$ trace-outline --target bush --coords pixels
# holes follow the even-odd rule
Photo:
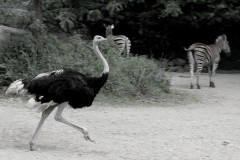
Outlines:
[[[7,45],[5,45],[4,51],[0,58],[0,63],[2,64],[0,67],[0,81],[1,85],[9,85],[13,80],[32,77],[40,73],[63,68],[71,68],[92,76],[100,76],[102,71],[102,65],[93,52],[92,43],[84,41],[80,38],[80,35],[75,35],[71,37],[60,39],[53,35],[44,35],[38,38],[38,40],[34,39],[31,35],[27,35],[24,37],[13,36]],[[99,45],[101,51],[108,61],[110,68],[110,75],[107,83],[102,91],[103,95],[109,95],[119,97],[132,97],[152,95],[158,95],[169,91],[170,80],[164,76],[163,70],[151,59],[141,56],[121,56],[118,52],[116,45],[106,42]]]

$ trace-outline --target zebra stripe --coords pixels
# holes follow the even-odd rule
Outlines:
[[[188,49],[185,49],[186,52],[187,50],[189,63],[190,68],[191,80],[191,84],[190,88],[194,88],[193,87],[194,65],[196,64],[197,65],[197,69],[196,73],[197,77],[197,86],[199,90],[200,88],[199,81],[199,77],[204,66],[207,66],[208,68],[209,75],[210,81],[210,87],[214,88],[215,86],[213,80],[213,78],[215,75],[216,70],[218,66],[218,64],[220,60],[220,54],[222,51],[229,55],[230,55],[230,50],[229,43],[228,43],[226,35],[221,35],[215,40],[215,44],[208,45],[201,43],[195,43],[191,45]]]
[[[119,50],[120,54],[128,55],[130,52],[131,46],[131,42],[128,37],[127,37],[124,35],[114,35],[112,34],[112,30],[114,27],[114,25],[107,25],[109,26],[105,26],[106,30],[106,38],[109,40],[114,42],[117,46]]]

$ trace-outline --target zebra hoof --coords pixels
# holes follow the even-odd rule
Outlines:
[[[200,85],[197,85],[197,89],[201,89]]]
[[[193,85],[192,86],[191,84],[190,89],[193,89]]]
[[[215,88],[215,86],[213,82],[210,82],[210,86],[211,88]]]

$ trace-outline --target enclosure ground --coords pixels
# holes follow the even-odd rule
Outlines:
[[[155,101],[151,102],[145,101],[114,103],[96,101],[92,107],[75,110],[67,107],[64,113],[64,117],[74,123],[88,128],[90,135],[99,143],[95,144],[84,140],[81,133],[61,123],[56,122],[51,114],[46,121],[35,144],[36,151],[29,151],[29,141],[39,121],[41,114],[25,107],[23,102],[18,99],[10,99],[3,96],[0,100],[0,160],[31,160],[38,159],[51,160],[55,159],[60,160],[73,160],[77,159],[88,160],[198,160],[202,159],[223,160],[233,160],[240,159],[240,74],[217,74],[216,81],[216,88],[209,88],[208,75],[204,73],[201,78],[202,90],[194,89],[189,89],[189,80],[188,73],[168,73],[172,78],[172,88],[170,97],[176,95],[181,94],[180,98],[175,99],[171,103],[170,100],[159,102]]]

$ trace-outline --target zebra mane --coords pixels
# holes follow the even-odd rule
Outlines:
[[[223,35],[218,36],[216,40],[215,39],[215,43],[219,43],[221,41],[227,41],[227,37],[224,33]]]
[[[220,35],[220,37],[219,35],[215,41],[215,45],[216,45],[220,48],[224,47],[223,46],[224,39],[225,39],[224,35]]]
[[[215,41],[215,45],[219,47],[219,49],[226,53],[230,55],[230,51],[229,42],[227,41],[227,37],[224,33],[223,35],[218,36],[216,40]]]

